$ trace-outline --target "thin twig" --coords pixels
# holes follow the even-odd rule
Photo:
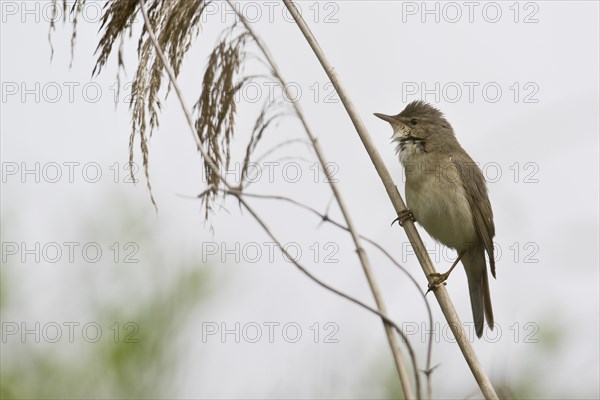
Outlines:
[[[153,28],[150,23],[146,8],[145,0],[139,0],[141,11],[148,34],[175,91],[197,146],[202,155],[205,162],[219,174],[219,178],[227,189],[232,190],[234,188],[225,178],[219,170],[215,162],[209,156],[205,149],[204,149],[196,132],[192,118],[173,71],[164,54],[155,36]],[[412,361],[417,371],[416,357],[407,337],[397,324],[390,319],[381,308],[375,309],[357,299],[338,290],[321,281],[295,260],[294,265],[319,285],[377,315],[385,322],[387,329],[396,331],[403,339],[407,345]],[[278,246],[288,259],[294,260],[295,259],[287,252],[282,243],[278,241],[274,235],[262,219],[247,203],[241,196],[237,196],[240,203],[254,218],[263,229],[278,245]],[[361,248],[361,253],[365,253]]]
[[[386,308],[378,286],[375,280],[370,262],[360,242],[359,235],[344,201],[327,165],[324,154],[316,137],[308,125],[298,102],[291,102],[301,123],[312,144],[318,159],[339,207],[355,246],[357,254],[378,308],[382,313],[386,314]],[[384,327],[397,369],[404,396],[407,400],[415,398],[409,378],[405,360],[398,345],[397,339],[390,326],[386,325],[384,320]],[[272,69],[273,74],[280,82],[285,95],[289,98],[293,98],[288,86],[267,47],[255,33],[243,14],[235,7],[232,0],[227,0],[228,4],[236,13],[247,30],[254,39]],[[419,374],[417,369],[414,365],[415,384],[417,391],[417,398],[421,398],[421,392]]]
[[[292,144],[298,143],[309,144],[306,140],[302,139],[290,139],[281,142],[271,148],[264,153],[259,157],[256,160],[257,164],[258,163],[267,157],[271,154],[279,149]]]
[[[384,185],[390,199],[397,213],[406,210],[404,202],[373,142],[365,126],[333,67],[329,62],[311,31],[291,0],[283,0],[286,7],[291,14],[331,81],[351,120]],[[473,348],[470,343],[447,291],[443,285],[438,285],[434,291],[435,296],[465,358],[484,396],[488,399],[497,399],[498,397],[486,373],[479,361]],[[414,249],[420,264],[429,282],[433,279],[431,274],[436,272],[434,267],[415,226],[410,220],[402,225]]]
[[[282,201],[287,202],[312,213],[317,216],[324,222],[328,222],[341,229],[348,231],[348,228],[342,224],[330,218],[327,213],[321,213],[316,209],[308,205],[286,196],[276,195],[266,195],[243,192],[242,195],[249,197]],[[407,276],[415,286],[423,298],[427,309],[429,322],[429,326],[433,327],[433,318],[431,308],[424,292],[422,291],[421,286],[408,270],[395,259],[388,251],[375,241],[361,234],[361,238],[376,248],[381,252]],[[428,347],[426,359],[426,367],[424,372],[428,380],[428,391],[431,391],[430,378],[431,372],[434,368],[431,367],[432,343],[432,335],[428,335]],[[432,393],[429,393],[429,399]]]

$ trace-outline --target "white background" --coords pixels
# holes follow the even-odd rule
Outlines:
[[[78,26],[73,66],[69,70],[71,25],[59,23],[51,39],[56,53],[50,62],[48,2],[2,2],[1,75],[2,243],[98,242],[105,252],[101,265],[63,259],[52,263],[2,254],[2,281],[8,299],[1,321],[39,323],[93,320],[85,305],[92,301],[126,308],[134,301],[151,298],[159,286],[181,274],[181,260],[194,260],[194,268],[205,268],[211,276],[211,295],[197,306],[179,329],[176,381],[170,397],[380,397],[382,375],[393,378],[393,365],[381,324],[376,317],[315,285],[277,252],[269,259],[268,237],[232,199],[205,224],[201,204],[192,198],[203,190],[200,158],[174,95],[164,102],[160,126],[150,141],[150,179],[160,212],[154,213],[141,171],[139,185],[125,184],[130,124],[125,87],[115,108],[116,55],[100,76],[91,78],[98,38],[98,3],[90,4]],[[373,112],[396,114],[411,100],[424,99],[444,111],[464,148],[484,167],[494,211],[499,253],[497,279],[490,284],[498,329],[473,344],[492,381],[515,386],[533,382],[536,397],[594,398],[599,395],[598,239],[599,27],[597,2],[477,3],[471,11],[464,3],[426,3],[432,14],[424,13],[424,3],[346,1],[324,2],[303,1],[298,6],[342,80],[403,193],[402,170],[389,140],[390,126],[372,116]],[[300,89],[299,101],[330,162],[336,164],[338,184],[361,233],[378,241],[394,254],[425,287],[426,281],[401,229],[388,226],[395,213],[350,121],[333,91],[310,49],[279,3],[246,2],[242,9],[271,50],[286,79]],[[308,213],[277,201],[250,201],[282,240],[299,244],[303,264],[328,283],[372,304],[372,298],[348,236]],[[424,369],[423,323],[427,320],[421,298],[406,277],[370,247],[366,245],[391,316],[400,324],[419,329],[411,337]],[[328,185],[314,179],[313,157],[304,145],[281,149],[271,160],[286,156],[303,157],[299,182],[290,182],[290,160],[279,160],[270,183],[266,168],[252,192],[289,195],[324,211],[331,197]],[[436,302],[431,298],[437,342],[434,347],[434,395],[438,398],[480,396],[475,383],[449,334]],[[197,97],[207,57],[221,29],[235,19],[220,1],[185,59],[179,81],[191,105]],[[114,237],[101,229],[115,224],[129,212],[133,229],[149,230],[156,241],[154,252],[140,244],[138,264],[125,267],[111,263],[110,244],[136,240],[126,235]],[[249,91],[238,103],[239,116],[233,148],[234,160],[242,159],[258,106],[269,97],[269,87],[263,84],[254,105]],[[265,328],[259,343],[215,335],[202,342],[202,332],[208,322],[229,328],[254,322]],[[266,134],[257,155],[286,139],[303,138],[298,122],[288,117]],[[463,322],[472,321],[463,272],[452,275],[447,286]],[[267,322],[296,323],[302,328],[302,339],[291,345],[277,329],[273,344],[267,340]],[[313,323],[335,323],[337,343],[313,342]],[[421,231],[439,270],[446,270],[453,258]],[[136,36],[125,46],[126,70],[121,85],[131,81],[136,67]],[[12,338],[2,344],[2,363],[14,362],[21,340]],[[240,248],[236,255],[208,256],[203,251],[214,242],[220,250]],[[93,175],[81,175],[85,163],[98,163],[103,176],[92,184]],[[55,163],[61,166],[62,179],[53,184],[43,172]],[[335,263],[323,263],[327,242],[335,244]],[[143,262],[161,253],[162,268],[149,270]],[[244,249],[259,247],[263,255],[254,263]],[[78,162],[72,184],[64,163]],[[22,167],[33,168],[40,162],[40,176],[23,174]],[[310,246],[316,243],[321,252],[315,264]],[[115,184],[113,165],[122,168]],[[138,141],[135,161],[141,163]],[[334,205],[330,215],[340,219]]]

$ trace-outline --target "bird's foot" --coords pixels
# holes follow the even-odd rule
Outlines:
[[[438,273],[432,273],[428,275],[428,276],[432,278],[431,282],[428,285],[428,289],[426,293],[426,295],[431,291],[436,289],[438,285],[442,284],[446,284],[445,282],[448,278],[450,274],[451,270],[447,272],[442,274]]]
[[[402,224],[408,220],[412,220],[410,221],[415,222],[415,219],[411,211],[407,209],[406,209],[399,212],[398,213],[398,217],[392,221],[391,225],[393,225],[397,220],[399,224],[399,225],[402,226],[404,225]]]
[[[438,285],[443,284],[445,285],[445,282],[448,278],[458,263],[466,252],[466,250],[459,251],[459,253],[457,258],[452,265],[448,271],[442,274],[438,273],[432,273],[427,276],[432,278],[431,282],[428,285],[428,289],[426,293],[427,295],[431,291],[436,289]]]

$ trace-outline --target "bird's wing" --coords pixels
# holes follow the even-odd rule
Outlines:
[[[481,238],[489,258],[491,272],[495,279],[495,266],[493,240],[492,240],[495,235],[495,229],[492,210],[487,191],[486,182],[480,169],[469,156],[464,157],[458,156],[453,156],[452,160],[458,171],[463,185],[466,191],[468,200],[473,216],[476,228]]]

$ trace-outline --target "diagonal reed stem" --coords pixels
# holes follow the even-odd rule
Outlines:
[[[322,149],[316,137],[309,126],[298,102],[292,102],[295,111],[306,133],[309,138],[341,212],[355,246],[358,257],[378,309],[384,314],[387,314],[385,304],[372,270],[371,264],[361,244],[359,236],[346,204],[330,171]],[[407,400],[415,398],[410,380],[408,376],[408,369],[392,327],[384,322],[384,326],[404,395]],[[280,82],[287,97],[293,98],[288,86],[267,47],[254,31],[246,19],[235,6],[231,0],[227,0],[230,6],[237,14],[246,29],[252,36],[271,67],[273,74]],[[420,398],[419,370],[414,366],[415,384],[417,388],[417,397]]]
[[[366,128],[333,67],[329,62],[313,34],[291,0],[283,0],[286,7],[291,14],[299,28],[321,64],[337,92],[359,136],[379,175],[397,214],[407,209],[385,165],[373,143]],[[499,399],[488,377],[479,361],[473,348],[469,342],[457,313],[446,289],[442,286],[438,286],[434,292],[441,309],[472,372],[482,392],[486,399]],[[402,225],[414,249],[420,264],[428,280],[432,281],[431,274],[436,272],[422,241],[412,221],[408,221]]]
[[[192,118],[182,93],[181,89],[177,83],[175,75],[158,42],[148,16],[145,0],[139,0],[140,8],[149,37],[175,91],[197,146],[202,155],[204,160],[214,171],[219,171],[217,164],[208,154],[203,147],[199,137],[196,132]],[[419,378],[415,354],[406,336],[396,323],[394,323],[378,305],[378,309],[372,308],[359,300],[336,289],[321,281],[313,275],[303,266],[299,262],[294,261],[295,266],[317,283],[323,287],[345,298],[367,310],[379,316],[384,322],[390,343],[396,343],[392,348],[394,354],[400,354],[397,344],[397,339],[393,333],[394,330],[402,337],[406,344],[413,362],[417,387]],[[237,199],[252,216],[263,229],[278,245],[281,250],[289,259],[294,260],[281,243],[275,236],[265,222],[242,197],[241,195],[236,195]],[[355,240],[361,261],[366,260],[366,255],[359,243],[357,234]],[[224,186],[231,191],[235,191],[235,188],[227,181],[223,175],[219,172],[219,177]],[[403,390],[408,390],[410,386],[403,385]],[[312,135],[313,146],[317,143]],[[401,367],[407,371],[403,361]],[[414,398],[414,396],[406,397],[407,398]],[[324,173],[328,174],[327,169]]]

